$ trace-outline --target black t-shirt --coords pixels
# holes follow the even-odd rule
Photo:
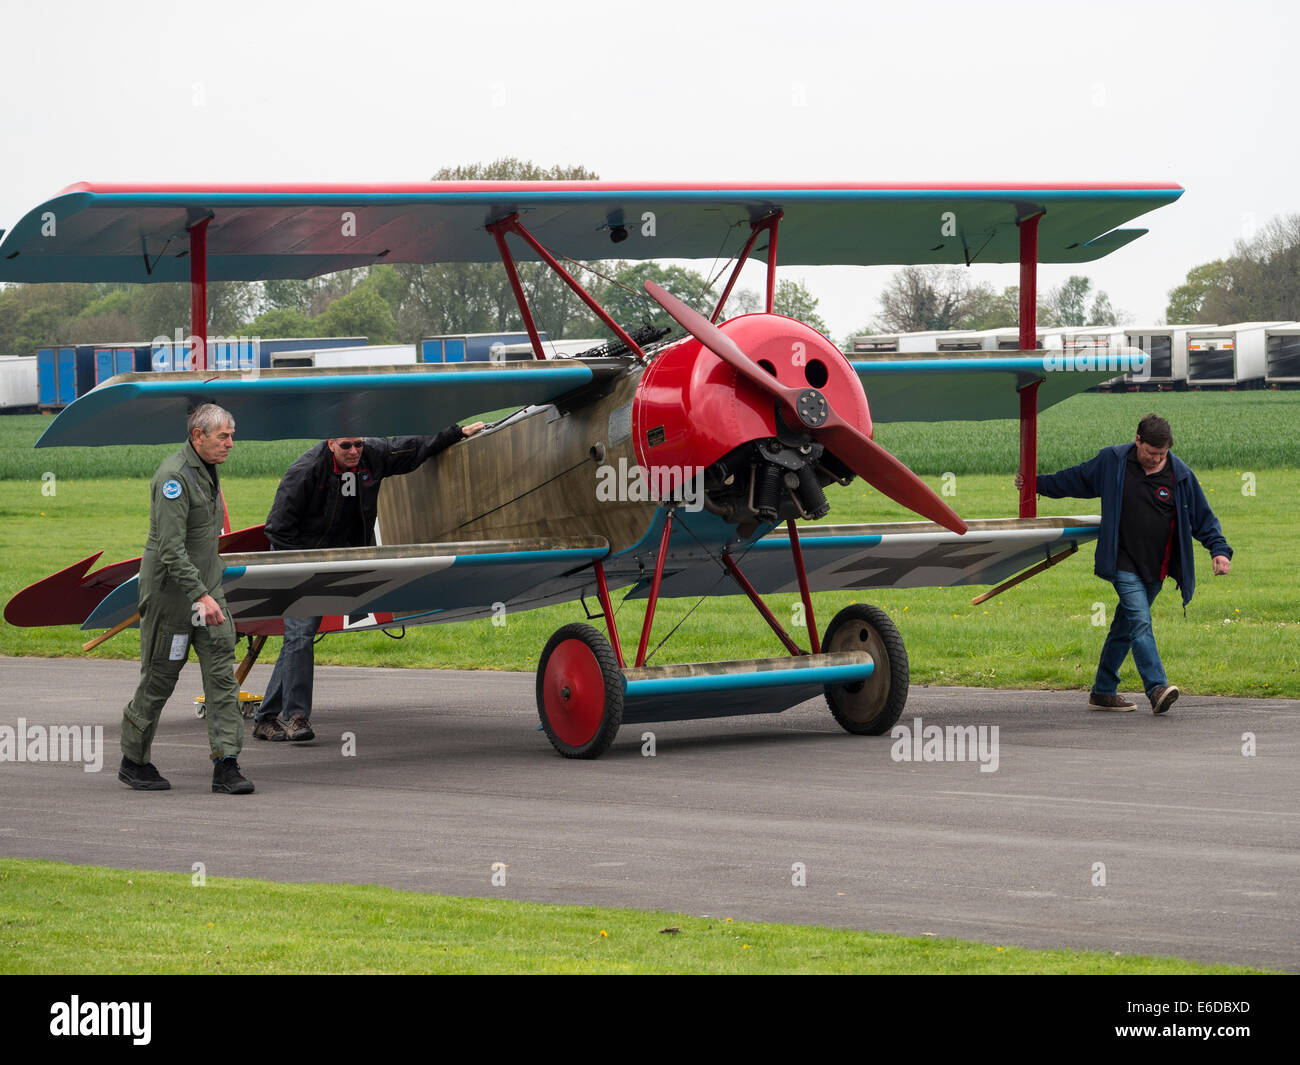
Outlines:
[[[1174,483],[1171,463],[1167,459],[1163,468],[1154,474],[1147,475],[1139,462],[1135,447],[1127,460],[1120,520],[1117,569],[1136,573],[1145,583],[1159,583],[1168,573],[1173,544],[1174,510]]]

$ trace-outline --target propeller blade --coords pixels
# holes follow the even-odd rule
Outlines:
[[[737,374],[781,402],[793,413],[798,390],[789,388],[758,366],[737,344],[706,317],[652,281],[646,280],[644,286],[646,291],[667,313],[702,344],[731,367]]]
[[[890,498],[918,514],[959,534],[967,532],[967,524],[924,481],[884,448],[837,416],[813,435],[857,475]]]
[[[967,532],[966,523],[930,488],[914,473],[888,452],[829,408],[823,395],[815,389],[800,390],[783,385],[760,367],[730,338],[707,318],[648,279],[644,284],[645,290],[674,320],[738,374],[780,402],[790,416],[791,426],[801,426],[815,439],[826,446],[859,477],[892,499],[918,514],[960,534]]]

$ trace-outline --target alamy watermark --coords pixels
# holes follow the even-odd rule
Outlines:
[[[669,466],[654,466],[647,468],[637,464],[630,465],[625,457],[621,457],[616,467],[607,463],[596,467],[596,499],[600,502],[653,502],[676,501],[685,512],[698,512],[704,508],[703,467]]]
[[[16,726],[0,725],[0,762],[82,762],[84,772],[98,772],[102,769],[104,755],[103,726],[52,725],[29,725],[25,718],[19,717]]]
[[[151,1040],[151,1002],[82,1002],[78,995],[72,995],[69,1002],[58,1001],[52,1004],[49,1031],[52,1036],[94,1036],[131,1037],[134,1045],[148,1045]]]
[[[889,735],[895,740],[891,748],[891,758],[896,762],[956,762],[979,761],[981,772],[995,772],[999,763],[999,726],[951,725],[923,725],[922,718],[913,718],[912,725],[900,724],[894,726]]]

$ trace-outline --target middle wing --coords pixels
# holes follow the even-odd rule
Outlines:
[[[373,371],[304,369],[124,374],[107,381],[62,410],[37,443],[37,447],[168,443],[175,440],[190,410],[200,402],[216,402],[235,412],[238,437],[246,440],[325,439],[350,429],[359,432],[382,425],[384,435],[423,435],[472,415],[501,408],[553,402],[565,395],[610,380],[627,370],[630,360],[615,358],[584,361],[566,360],[386,367]]]
[[[878,422],[1018,419],[1020,414],[1018,390],[1038,380],[1037,411],[1043,410],[1071,396],[1127,372],[1140,372],[1149,356],[1138,351],[1084,362],[1056,351],[1010,353],[1006,355],[909,358],[902,356],[870,360],[850,359],[867,394],[873,419]]]

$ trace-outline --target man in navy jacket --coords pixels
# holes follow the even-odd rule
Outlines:
[[[1130,650],[1154,713],[1165,713],[1177,698],[1180,690],[1168,683],[1152,631],[1150,608],[1166,576],[1172,576],[1181,590],[1184,608],[1192,598],[1195,586],[1192,538],[1196,538],[1209,550],[1215,575],[1228,574],[1232,552],[1193,472],[1171,452],[1172,432],[1167,421],[1152,413],[1139,422],[1135,443],[1105,448],[1086,463],[1036,478],[1036,493],[1053,498],[1101,498],[1101,525],[1095,553],[1095,574],[1113,583],[1120,598],[1101,656],[1088,706],[1098,710],[1131,711],[1136,706],[1118,694],[1119,670]]]

